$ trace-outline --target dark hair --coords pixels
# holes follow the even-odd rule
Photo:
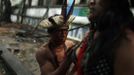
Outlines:
[[[112,49],[114,45],[115,48],[115,45],[117,42],[119,47],[119,43],[121,39],[122,38],[126,38],[126,35],[124,29],[126,29],[127,28],[132,30],[133,32],[134,30],[134,18],[131,10],[130,9],[129,3],[128,0],[109,0],[111,1],[109,10],[108,10],[99,16],[97,18],[95,22],[95,26],[96,24],[95,29],[100,32],[101,32],[98,38],[97,39],[99,40],[94,40],[95,43],[96,41],[97,43],[94,44],[94,46],[97,46],[96,50],[94,50],[98,53],[104,52],[108,54],[109,53],[113,53],[108,49]],[[99,42],[101,43],[99,47],[98,44],[98,43]]]
[[[57,30],[57,28],[51,27],[47,29],[47,31],[50,35],[51,34]]]
[[[62,30],[68,30],[68,26],[64,26],[60,27],[58,26],[55,26],[48,28],[47,31],[50,35],[51,34],[57,31]]]
[[[109,0],[112,2],[110,2],[108,10],[99,16],[97,17],[95,23],[96,21],[96,26],[97,30],[102,31],[103,31],[108,28],[119,27],[123,25],[127,27],[128,27],[133,24],[127,24],[125,23],[130,23],[130,20],[132,23],[133,15],[131,9],[130,11],[130,6],[128,0]],[[134,26],[133,27],[134,29]]]
[[[108,9],[102,14],[98,16],[97,17],[95,20],[96,21],[90,24],[93,24],[94,30],[98,31],[100,32],[99,36],[95,39],[90,39],[94,37],[92,36],[89,37],[88,45],[89,45],[85,53],[84,62],[86,59],[86,62],[84,64],[85,75],[87,74],[87,75],[94,71],[91,69],[95,67],[95,64],[98,65],[100,59],[103,60],[101,57],[104,56],[104,58],[107,62],[108,61],[110,60],[109,65],[109,67],[112,73],[107,74],[109,75],[112,75],[113,71],[113,65],[115,52],[114,49],[116,49],[120,44],[121,39],[127,37],[125,37],[126,35],[123,30],[124,28],[128,28],[134,31],[134,18],[131,10],[130,9],[129,3],[128,0],[109,0],[110,2]],[[94,32],[90,32],[89,35],[93,33]],[[91,74],[94,75],[99,75],[97,74]]]

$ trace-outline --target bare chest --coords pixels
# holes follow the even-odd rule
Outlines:
[[[64,59],[66,55],[65,54],[65,49],[63,48],[59,48],[61,49],[55,49],[55,55],[58,63],[60,64]]]

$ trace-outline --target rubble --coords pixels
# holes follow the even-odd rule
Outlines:
[[[35,74],[33,75],[39,75],[40,73],[39,65],[38,64],[35,58],[35,53],[41,44],[45,43],[43,42],[45,41],[47,42],[49,38],[50,37],[46,37],[47,35],[48,34],[42,31],[40,32],[35,32],[35,34],[23,36],[15,35],[19,32],[21,32],[26,33],[22,31],[29,30],[33,29],[32,28],[31,26],[27,25],[13,23],[9,24],[5,24],[0,26],[0,44],[2,44],[6,45],[6,48],[13,54],[18,58],[19,58],[22,63],[26,66],[29,67],[27,68]],[[0,66],[0,75],[5,75],[5,72],[7,72],[3,69],[4,68]],[[0,64],[2,63],[1,61]]]

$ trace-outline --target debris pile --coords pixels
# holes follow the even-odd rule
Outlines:
[[[38,64],[35,58],[35,53],[41,44],[43,44],[43,43],[48,41],[49,37],[48,37],[46,32],[42,30],[37,30],[33,33],[31,34],[27,33],[31,31],[29,30],[32,30],[32,26],[20,24],[12,23],[8,24],[4,24],[0,26],[0,44],[4,44],[8,50],[20,60],[24,65],[28,67],[29,70],[33,72],[34,75],[39,75],[40,73]],[[0,57],[0,74],[1,75],[6,75],[6,70],[4,70],[2,65],[1,63],[3,63]],[[4,63],[3,65],[5,65]]]

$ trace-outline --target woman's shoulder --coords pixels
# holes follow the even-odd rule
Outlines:
[[[115,57],[116,55],[115,59],[116,57],[115,62],[115,67],[114,65],[116,73],[122,73],[120,74],[125,73],[123,74],[128,75],[129,72],[129,74],[133,74],[133,70],[134,66],[131,65],[134,65],[133,61],[134,59],[134,32],[131,30],[127,29],[126,32],[126,37],[121,40],[120,45],[121,46],[118,46],[117,50],[116,48],[116,53]],[[125,74],[126,72],[127,74]]]

